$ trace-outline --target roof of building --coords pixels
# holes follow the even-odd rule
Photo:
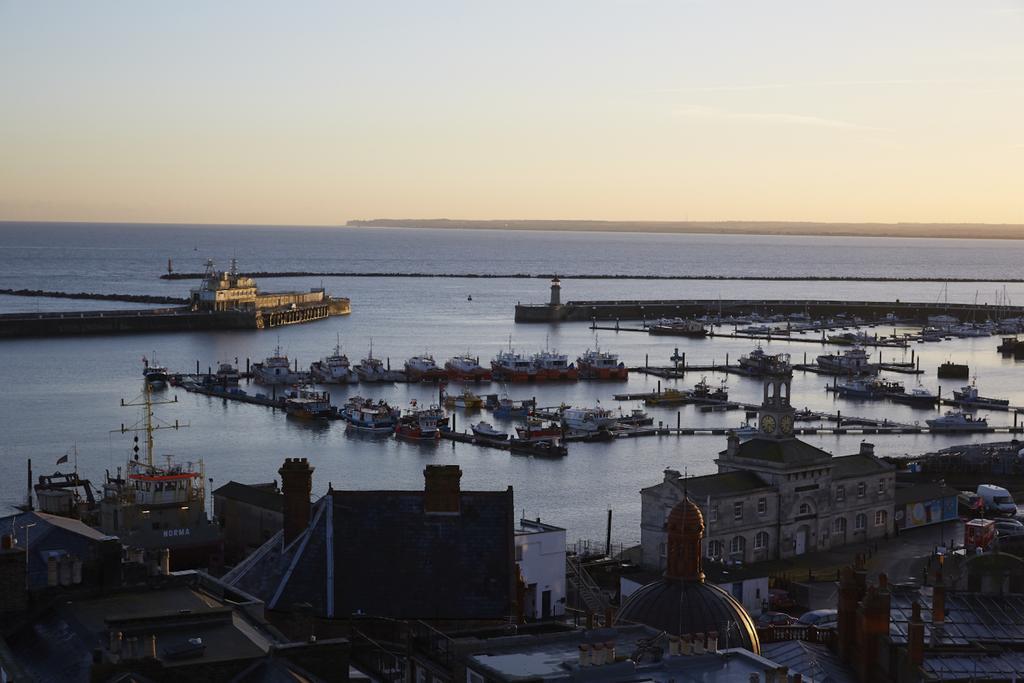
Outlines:
[[[97,559],[97,545],[111,543],[116,545],[116,553],[121,552],[117,537],[104,534],[78,520],[36,511],[30,511],[0,518],[0,528],[11,534],[14,539],[15,547],[25,549],[28,543],[27,560],[27,576],[30,588],[35,589],[48,585],[48,559],[51,554],[67,555],[80,559],[84,562]]]
[[[648,683],[666,683],[670,681],[725,680],[748,681],[751,673],[762,673],[767,669],[778,668],[775,663],[746,650],[723,648],[718,653],[684,656],[664,656],[668,640],[657,630],[642,625],[621,625],[613,628],[518,636],[482,641],[478,650],[467,656],[467,667],[496,681],[602,681],[634,681]],[[614,643],[615,663],[579,667],[580,645]]]
[[[400,618],[487,619],[503,618],[510,613],[515,583],[513,494],[511,489],[495,492],[461,492],[459,513],[427,513],[424,509],[424,491],[333,491],[316,503],[308,529],[284,548],[281,531],[224,577],[224,581],[263,599],[271,609],[289,609],[292,604],[308,603],[322,616],[335,617],[357,613]]]
[[[945,605],[945,619],[941,629],[936,629],[933,634],[931,610],[933,590],[929,586],[918,590],[894,586],[891,595],[891,617],[890,634],[894,643],[906,645],[907,641],[907,626],[910,620],[913,602],[916,598],[921,604],[922,618],[925,624],[925,642],[945,646],[964,646],[975,643],[1024,646],[1024,594],[987,594],[946,590]]]
[[[124,633],[126,638],[136,636],[142,638],[141,649],[150,635],[155,634],[157,658],[164,667],[172,667],[262,657],[277,640],[274,632],[248,617],[247,612],[204,588],[204,582],[214,581],[194,572],[183,572],[170,578],[166,584],[87,598],[82,596],[56,603],[7,639],[21,666],[36,680],[88,681],[94,661],[94,649],[108,650],[111,642],[108,633],[111,629]],[[205,649],[190,658],[179,660],[171,656],[172,651],[196,637],[202,638]],[[245,601],[250,596],[234,595],[233,599]]]
[[[639,588],[630,595],[620,609],[617,623],[640,623],[673,635],[682,635],[715,632],[719,633],[719,642],[722,647],[741,647],[757,653],[760,649],[755,625],[746,611],[729,593],[714,585],[703,581],[687,581],[664,578]]]
[[[737,453],[735,457],[740,458],[760,460],[786,465],[809,465],[815,462],[833,457],[830,453],[810,444],[795,438],[776,439],[761,436],[757,436],[739,444]],[[722,451],[720,455],[726,456],[729,451]]]
[[[832,475],[833,479],[862,476],[893,471],[895,467],[872,455],[864,453],[856,453],[851,455],[832,457]]]
[[[681,477],[676,483],[681,486],[685,487],[689,494],[700,500],[709,495],[714,496],[725,494],[737,494],[772,487],[764,481],[755,473],[747,470],[736,471],[707,475],[683,479]]]
[[[923,482],[903,485],[898,483],[895,492],[895,501],[896,505],[942,499],[951,497],[955,498],[959,495],[959,491],[939,483]]]
[[[547,523],[541,522],[539,518],[533,520],[523,518],[518,521],[514,532],[517,536],[543,533],[558,532],[565,532],[564,528],[555,526]]]
[[[854,683],[857,679],[854,671],[843,664],[842,660],[825,645],[798,640],[789,640],[762,644],[762,656],[772,660],[785,667],[794,673],[800,673],[804,680],[812,680],[816,683]]]
[[[232,481],[216,489],[213,494],[215,498],[220,497],[231,499],[264,509],[283,513],[284,505],[284,497],[281,493],[270,490],[267,485],[254,486]]]
[[[929,680],[1017,680],[1024,669],[1024,653],[1011,651],[973,652],[936,654],[926,653],[921,668]]]

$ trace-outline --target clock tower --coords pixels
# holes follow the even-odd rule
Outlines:
[[[767,378],[764,383],[764,399],[759,411],[759,438],[785,439],[793,438],[794,430],[794,410],[790,402],[791,376],[773,376]]]

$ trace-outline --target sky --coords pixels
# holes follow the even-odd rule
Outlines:
[[[1024,0],[748,0],[585,0],[321,2],[189,1],[164,2],[0,0],[0,220],[40,220],[330,225],[381,217],[486,219],[731,220],[1024,223]]]

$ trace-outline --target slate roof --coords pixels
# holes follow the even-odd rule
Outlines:
[[[0,518],[0,529],[13,535],[16,547],[24,549],[28,539],[28,580],[31,588],[41,588],[47,585],[48,569],[47,560],[50,552],[65,552],[86,562],[98,559],[101,544],[118,541],[116,536],[108,536],[78,520],[40,512],[32,511]]]
[[[214,497],[221,497],[245,503],[260,508],[277,512],[283,512],[284,506],[284,498],[282,493],[272,491],[266,488],[248,485],[232,481],[214,490]]]
[[[701,476],[677,480],[677,484],[686,488],[688,493],[692,495],[698,501],[709,495],[714,496],[725,494],[739,493],[772,487],[753,472],[742,470]]]
[[[309,529],[286,547],[282,547],[283,532],[277,534],[225,577],[224,581],[264,600],[270,609],[288,610],[297,603],[309,603],[317,615],[340,618],[354,613],[401,618],[462,619],[500,619],[510,614],[515,582],[513,494],[511,488],[501,492],[461,492],[459,514],[425,513],[423,491],[333,491],[316,503]]]
[[[895,492],[895,501],[896,505],[955,497],[959,496],[959,491],[950,487],[936,483],[927,482],[908,485],[898,485]]]
[[[824,459],[828,459],[832,457],[828,452],[795,438],[785,439],[776,439],[760,437],[755,437],[739,444],[737,457],[760,460],[782,464],[795,465],[809,464]],[[725,456],[729,451],[721,451],[720,455]]]
[[[941,630],[935,635],[940,646],[964,646],[975,643],[1024,646],[1024,594],[991,595],[972,592],[960,592],[947,589],[945,603],[945,621]],[[896,644],[907,644],[907,627],[911,615],[913,599],[918,598],[921,605],[922,620],[925,624],[925,643],[933,643],[933,631],[931,623],[932,591],[930,587],[919,590],[893,590],[891,598],[891,612],[890,635]]]
[[[816,683],[855,683],[857,679],[855,673],[842,662],[840,658],[824,645],[798,640],[791,640],[762,644],[761,655],[789,669],[795,673],[800,673],[804,680],[812,680]]]
[[[832,457],[832,475],[834,479],[862,476],[893,471],[895,467],[871,455],[858,453],[852,455]]]

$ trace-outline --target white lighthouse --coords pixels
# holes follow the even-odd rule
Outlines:
[[[560,279],[556,275],[551,281],[550,307],[557,307],[561,305],[560,298]]]

